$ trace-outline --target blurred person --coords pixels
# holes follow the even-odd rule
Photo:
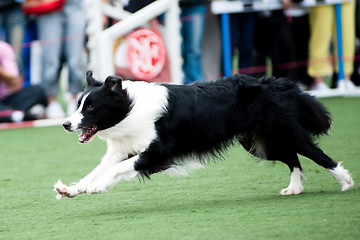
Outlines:
[[[153,0],[122,0],[121,2],[123,3],[124,7],[125,10],[129,12],[133,13],[145,7],[151,3],[155,1]]]
[[[58,82],[60,69],[62,64],[62,59],[67,64],[69,71],[69,91],[72,97],[67,106],[67,115],[70,115],[77,110],[77,96],[83,89],[83,78],[85,71],[84,46],[85,36],[85,30],[86,22],[85,11],[82,0],[70,0],[65,3],[63,10],[42,15],[37,18],[38,37],[42,42],[42,83],[48,100],[47,115],[50,118],[57,118],[65,116],[64,110],[57,100],[57,96],[59,92],[59,86]]]
[[[23,89],[23,78],[19,75],[19,71],[16,60],[15,54],[13,48],[7,43],[3,41],[0,41],[0,122],[16,122],[38,118],[42,117],[43,113],[40,106],[46,106],[46,99],[43,90],[40,86],[29,86]]]
[[[309,18],[310,24],[309,58],[308,74],[315,79],[311,90],[328,90],[329,88],[324,81],[324,77],[332,74],[334,70],[330,60],[329,59],[331,41],[333,44],[334,56],[337,57],[335,22],[335,16],[334,5],[324,5],[310,8]],[[337,87],[340,89],[354,89],[355,85],[351,81],[350,77],[353,72],[354,68],[353,64],[355,51],[355,1],[341,4],[343,49],[344,69],[344,81],[340,81],[341,85]],[[338,72],[338,67],[336,57],[334,62],[335,66],[335,72]]]
[[[258,17],[256,20],[256,25],[254,41],[255,55],[254,61],[256,66],[266,66],[266,60],[268,56],[271,59],[272,75],[278,77],[285,77],[295,82],[296,78],[296,69],[291,67],[286,66],[287,64],[295,61],[296,57],[295,41],[294,41],[290,26],[291,20],[287,14],[287,10],[292,1],[288,0],[281,0],[285,9],[270,11],[266,11],[259,13]],[[265,73],[265,69],[262,73],[256,73],[262,75]]]
[[[230,21],[231,41],[231,45],[232,57],[235,53],[236,48],[239,53],[238,65],[239,69],[239,73],[247,74],[252,73],[246,68],[253,67],[253,45],[255,25],[256,13],[251,12],[247,13],[240,13],[230,14]]]
[[[24,0],[0,0],[0,29],[4,31],[3,37],[2,35],[0,40],[4,40],[12,45],[16,55],[16,59],[21,75],[24,75],[24,71],[22,51],[22,45],[24,41],[25,32],[27,23],[27,19],[23,12],[21,8],[21,4]]]
[[[290,28],[293,38],[295,45],[295,62],[293,67],[296,67],[296,75],[294,79],[302,90],[308,90],[311,86],[313,82],[313,78],[308,75],[307,68],[309,56],[309,40],[310,36],[309,15],[309,8],[292,8],[288,10],[288,14],[291,18]]]
[[[184,76],[183,83],[188,84],[197,81],[204,81],[204,75],[202,67],[202,45],[204,29],[206,20],[207,4],[207,0],[180,0],[179,2],[181,10],[181,21],[182,23],[181,32],[183,40],[182,45],[183,68]]]

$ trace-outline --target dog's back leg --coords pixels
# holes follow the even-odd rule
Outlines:
[[[305,176],[297,155],[296,153],[288,153],[279,157],[278,159],[283,162],[287,164],[290,170],[291,174],[290,178],[290,182],[287,188],[282,189],[280,192],[282,195],[286,195],[299,194],[303,191],[304,187],[303,189],[302,181],[305,180]]]
[[[276,143],[279,141],[269,141],[265,142],[262,138],[250,133],[246,133],[248,134],[239,135],[238,138],[239,141],[248,152],[257,157],[262,159],[273,160],[278,160],[288,165],[291,173],[290,182],[288,187],[281,190],[281,195],[287,195],[298,194],[302,192],[303,188],[302,182],[305,178],[304,174],[297,155],[295,151],[291,152],[289,147],[284,147],[285,151],[273,151],[270,149],[277,149],[280,147]]]
[[[278,153],[275,155],[269,154],[269,155],[272,159],[276,159],[288,165],[289,168],[291,173],[290,180],[290,182],[287,188],[282,189],[280,192],[283,195],[287,195],[300,194],[303,190],[304,189],[302,183],[303,180],[305,180],[305,176],[299,160],[297,154],[294,152],[281,152],[283,153]]]
[[[299,149],[298,153],[314,161],[314,162],[328,170],[331,174],[338,182],[341,186],[341,190],[344,191],[349,190],[354,184],[354,182],[348,170],[341,166],[341,162],[338,162],[340,163],[334,161],[328,156],[319,148],[314,144],[311,142],[307,141],[306,143],[302,144],[301,145]]]

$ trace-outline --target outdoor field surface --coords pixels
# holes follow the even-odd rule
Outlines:
[[[304,193],[294,196],[281,196],[279,192],[289,184],[290,176],[287,166],[279,162],[258,161],[239,146],[231,147],[223,161],[211,162],[207,168],[190,172],[189,177],[172,177],[162,174],[155,174],[151,179],[144,182],[134,181],[118,183],[110,192],[94,196],[82,195],[72,199],[56,200],[53,185],[59,178],[66,184],[77,181],[91,171],[99,162],[106,150],[106,144],[97,138],[89,144],[81,145],[77,143],[77,133],[66,133],[61,126],[7,130],[0,131],[0,239],[164,239],[219,239],[223,240],[242,239],[297,239],[316,240],[325,239],[356,240],[360,239],[360,98],[331,98],[320,100],[329,108],[334,120],[330,136],[324,136],[319,139],[320,147],[336,161],[343,161],[343,166],[351,171],[356,185],[349,192],[340,192],[340,186],[327,171],[306,158],[300,158],[308,180],[304,182]]]

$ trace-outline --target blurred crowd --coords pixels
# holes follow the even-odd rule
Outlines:
[[[15,122],[43,118],[60,118],[73,113],[77,107],[77,96],[83,89],[83,82],[86,59],[84,53],[86,18],[83,0],[36,1],[32,0],[1,0],[0,5],[0,26],[1,30],[0,59],[0,122]],[[30,79],[29,66],[29,49],[26,43],[35,40],[39,40],[41,45],[40,62],[41,71],[39,75],[41,79]],[[65,63],[68,69],[68,90],[71,96],[66,101],[65,107],[60,102],[58,96],[60,91],[59,84],[59,76],[61,69]],[[32,82],[38,82],[38,85],[31,85]],[[41,7],[35,4],[44,3]],[[45,13],[39,11],[50,11]],[[65,114],[64,107],[67,109]]]
[[[0,5],[0,122],[17,122],[42,118],[59,118],[67,116],[76,111],[78,94],[83,90],[87,59],[86,38],[85,29],[87,25],[83,0],[57,0],[57,9],[48,12],[30,13],[35,0],[1,0]],[[338,87],[338,73],[334,5],[324,5],[306,9],[294,7],[298,0],[281,0],[284,9],[258,12],[234,13],[230,14],[230,35],[233,73],[248,74],[258,76],[269,74],[278,77],[286,77],[295,82],[304,90],[312,90],[325,91],[331,88],[354,89],[360,83],[360,70],[359,61],[355,61],[359,48],[360,20],[358,0],[342,3],[342,12],[344,80]],[[181,13],[180,17],[181,23],[183,84],[190,84],[196,81],[204,81],[222,76],[221,54],[215,54],[221,52],[220,18],[210,13],[210,0],[179,0]],[[40,45],[42,50],[39,54],[40,72],[35,79],[30,70],[30,43],[36,40]],[[133,13],[149,4],[155,0],[102,0],[108,3],[121,2],[126,10]],[[66,65],[68,82],[66,90],[68,97],[64,99],[63,89],[59,86],[60,72]],[[115,22],[105,16],[102,25],[109,26]],[[158,21],[161,25],[161,16]]]

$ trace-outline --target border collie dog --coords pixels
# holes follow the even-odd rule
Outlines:
[[[77,183],[69,186],[64,185],[60,180],[55,184],[54,189],[57,193],[57,199],[72,197],[85,193],[90,194],[105,192],[121,180],[127,180],[137,177],[148,177],[152,174],[172,168],[184,173],[182,166],[193,160],[204,164],[208,158],[218,158],[231,145],[238,142],[250,153],[259,158],[269,160],[278,160],[288,165],[291,173],[290,184],[279,192],[283,195],[300,194],[303,190],[302,180],[305,178],[297,154],[303,155],[328,170],[341,186],[342,192],[349,189],[355,184],[348,171],[339,162],[335,162],[314,143],[315,137],[327,133],[331,124],[330,115],[323,105],[313,97],[303,92],[292,82],[283,78],[264,77],[259,79],[244,75],[236,75],[207,82],[201,82],[190,85],[177,85],[128,81],[124,81],[119,77],[108,76],[103,83],[94,79],[90,70],[86,73],[87,87],[79,99],[77,111],[66,120],[63,125],[68,132],[80,131],[79,143],[89,143],[96,135],[107,141],[107,152],[97,167]]]

